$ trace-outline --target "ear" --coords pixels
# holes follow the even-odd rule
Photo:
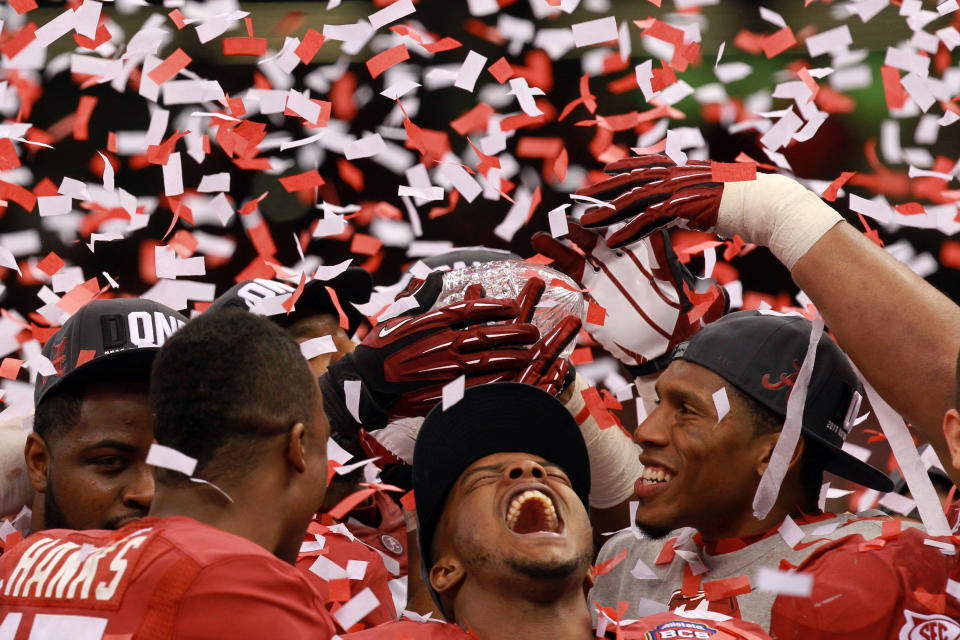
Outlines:
[[[943,431],[951,457],[951,463],[954,469],[960,470],[960,412],[952,408],[946,412],[943,421]]]
[[[306,429],[303,423],[298,422],[291,427],[286,455],[288,463],[299,473],[303,473],[307,470],[306,437]]]
[[[772,453],[779,439],[781,432],[766,434],[756,437],[756,467],[758,477],[763,475],[769,464]],[[788,468],[792,470],[796,468],[803,455],[805,442],[803,437],[800,437],[794,450]]]
[[[42,493],[46,492],[48,482],[47,478],[51,465],[51,454],[44,439],[36,433],[30,433],[27,438],[24,450],[24,455],[28,476],[35,491]]]
[[[584,583],[586,590],[592,589],[595,585],[594,567],[592,566],[588,568],[585,576]]]
[[[430,583],[432,587],[440,596],[449,595],[452,597],[453,592],[462,582],[465,578],[466,574],[463,567],[456,557],[445,556],[440,558],[436,564],[430,569],[429,576]]]

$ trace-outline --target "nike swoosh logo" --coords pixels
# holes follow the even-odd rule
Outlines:
[[[403,326],[409,322],[413,318],[408,318],[390,327],[385,327],[380,330],[378,334],[379,338],[385,338],[399,328]]]

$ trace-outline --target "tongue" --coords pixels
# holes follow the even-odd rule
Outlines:
[[[518,519],[512,530],[518,534],[523,534],[544,531],[550,531],[544,506],[539,500],[531,499],[523,503]]]

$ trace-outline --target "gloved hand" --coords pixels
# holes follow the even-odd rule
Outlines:
[[[636,377],[659,368],[653,364],[636,369],[637,365],[652,363],[696,332],[701,326],[722,316],[728,308],[728,299],[724,289],[713,283],[706,292],[694,292],[695,278],[678,260],[665,231],[652,234],[618,250],[608,248],[599,234],[571,222],[565,243],[542,232],[535,234],[532,243],[534,250],[556,261],[553,266],[567,274],[588,290],[584,295],[607,310],[603,325],[586,323],[585,327],[592,337],[612,355],[629,367]]]
[[[691,160],[681,167],[662,154],[622,159],[607,166],[606,170],[617,175],[582,189],[577,193],[608,201],[612,207],[597,207],[587,211],[580,220],[588,228],[609,226],[621,222],[628,223],[607,237],[607,246],[621,247],[675,222],[692,229],[715,232],[722,237],[731,238],[737,233],[747,242],[768,247],[789,270],[827,230],[842,220],[841,216],[815,194],[793,180],[782,175],[758,173],[755,181],[713,182],[711,162]]]
[[[579,330],[580,320],[574,316],[567,317],[542,338],[537,327],[530,323],[536,304],[545,287],[543,280],[531,277],[516,300],[484,299],[481,285],[472,285],[466,290],[464,300],[420,315],[397,317],[375,326],[355,351],[333,364],[319,380],[326,412],[334,429],[340,436],[352,439],[361,425],[368,430],[384,427],[390,418],[424,415],[442,399],[442,387],[463,374],[467,387],[490,382],[509,381],[528,383],[557,394],[568,380],[569,363],[558,356]],[[442,274],[431,274],[417,292],[418,310],[429,309],[440,290],[437,283]],[[347,407],[343,382],[360,380],[359,423]]]

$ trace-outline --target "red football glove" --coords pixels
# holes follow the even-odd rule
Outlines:
[[[484,299],[481,285],[473,285],[467,289],[464,300],[420,315],[394,318],[374,327],[355,351],[332,365],[320,380],[326,411],[336,432],[351,439],[361,425],[369,431],[385,426],[388,420],[396,417],[425,415],[442,397],[442,387],[462,375],[466,376],[465,387],[502,380],[532,384],[555,394],[561,390],[569,370],[568,361],[557,357],[579,331],[580,321],[574,315],[564,319],[548,335],[541,337],[536,326],[529,323],[538,300],[545,287],[541,279],[531,277],[516,300]],[[362,381],[358,422],[347,408],[343,382],[356,379]],[[439,289],[436,285],[441,273],[428,277],[422,288],[429,293],[420,302],[420,309],[428,308]]]
[[[567,274],[588,290],[585,296],[606,310],[603,325],[588,322],[584,325],[590,335],[612,355],[629,367],[645,366],[631,371],[637,376],[658,368],[654,362],[695,333],[701,326],[722,316],[727,311],[728,301],[725,290],[713,283],[705,292],[695,292],[696,279],[678,260],[665,231],[651,235],[619,250],[608,249],[600,235],[571,222],[565,243],[541,231],[533,236],[532,245],[536,251],[555,260],[553,266]]]
[[[611,206],[601,206],[587,210],[581,219],[583,226],[588,228],[608,226],[628,220],[626,225],[609,236],[606,242],[609,247],[619,247],[635,241],[679,219],[688,228],[707,231],[716,227],[724,183],[712,181],[711,162],[691,160],[684,166],[678,166],[665,155],[651,155],[626,158],[610,164],[604,170],[618,175],[578,190],[578,194],[609,201]]]

